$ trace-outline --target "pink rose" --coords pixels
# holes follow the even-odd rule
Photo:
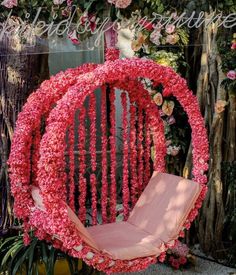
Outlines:
[[[171,115],[172,116],[168,117],[167,121],[168,125],[169,125],[175,124],[176,121],[174,117]]]
[[[172,34],[175,30],[175,25],[171,24],[168,24],[165,29],[167,34]]]
[[[176,44],[179,40],[179,36],[176,34],[169,34],[171,35],[167,35],[166,39],[166,43],[168,43],[172,45]]]
[[[227,74],[227,78],[232,79],[230,80],[235,80],[236,78],[236,72],[234,70],[230,70]]]
[[[16,0],[5,0],[0,4],[8,8],[13,8],[13,7],[18,5],[18,1]]]
[[[179,263],[177,259],[173,259],[171,263],[172,267],[176,269],[179,269]]]
[[[181,265],[185,265],[187,263],[187,259],[186,258],[182,256],[182,257],[179,258],[179,262]]]

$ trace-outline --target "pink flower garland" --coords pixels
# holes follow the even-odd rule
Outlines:
[[[110,107],[110,134],[109,138],[110,148],[111,171],[110,176],[111,180],[110,193],[110,222],[115,222],[116,218],[116,121],[115,100],[116,96],[115,94],[115,90],[112,86],[109,91]]]
[[[70,167],[69,172],[69,204],[72,210],[75,211],[75,199],[74,195],[75,189],[74,174],[75,168],[74,145],[74,141],[75,143],[74,136],[74,123],[72,123],[72,124],[69,128],[69,163]]]
[[[129,213],[129,188],[128,183],[129,185],[128,178],[128,173],[129,175],[128,166],[129,149],[128,144],[128,127],[127,114],[128,116],[127,107],[127,100],[126,93],[124,92],[122,92],[121,97],[121,101],[123,109],[122,129],[123,129],[123,177],[122,181],[123,185],[122,191],[123,195],[123,200],[124,216],[124,220],[127,220]]]
[[[131,189],[131,196],[132,206],[134,206],[137,201],[138,179],[137,181],[137,158],[136,139],[136,125],[135,127],[136,121],[136,106],[132,104],[131,103],[130,110],[130,155],[130,165]]]
[[[143,118],[143,108],[140,106],[139,105],[138,112],[138,138],[137,142],[138,146],[138,183],[138,194],[140,195],[143,190],[144,176],[144,171],[143,156],[144,152],[143,147]]]
[[[8,161],[11,185],[11,191],[15,201],[14,206],[14,212],[17,217],[25,220],[24,226],[27,227],[26,220],[30,214],[30,210],[34,203],[31,196],[30,179],[30,156],[29,154],[32,143],[31,137],[41,124],[41,119],[45,114],[46,118],[49,111],[50,111],[54,103],[61,98],[70,86],[76,83],[77,77],[81,74],[92,70],[98,66],[97,64],[86,64],[74,69],[69,69],[64,72],[59,73],[55,76],[52,76],[51,79],[43,82],[38,90],[30,95],[20,114],[19,114],[11,146],[11,153]],[[34,154],[38,154],[35,150]],[[21,192],[18,192],[20,188]]]
[[[107,171],[107,109],[106,90],[106,86],[102,86],[101,93],[101,127],[102,135],[101,139],[102,145],[102,186],[101,199],[102,215],[102,219],[103,223],[107,223],[107,198],[108,192]]]
[[[78,132],[79,140],[78,146],[79,156],[79,206],[79,217],[82,223],[85,223],[86,219],[86,194],[87,189],[86,178],[84,177],[86,169],[86,165],[85,160],[86,152],[85,148],[86,136],[85,122],[86,110],[84,106],[81,107],[78,118],[79,122],[79,134]]]
[[[96,96],[93,92],[90,96],[89,110],[90,128],[90,144],[91,164],[92,174],[90,175],[90,179],[92,198],[92,221],[93,225],[97,225],[97,188],[96,175],[95,175],[97,163],[96,162]]]
[[[145,167],[144,176],[144,187],[148,184],[150,177],[151,169],[150,165],[151,151],[151,141],[150,130],[150,126],[148,122],[148,118],[146,114],[145,117],[145,143],[144,160]]]

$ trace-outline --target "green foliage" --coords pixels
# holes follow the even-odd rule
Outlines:
[[[218,38],[218,48],[221,58],[222,63],[221,65],[222,71],[226,74],[230,71],[236,71],[236,51],[235,49],[231,49],[232,42],[236,43],[236,34],[232,35],[230,32],[224,33],[221,32]],[[236,80],[228,79],[230,78],[226,78],[222,81],[221,85],[226,89],[231,92],[236,92]]]
[[[226,186],[228,186],[228,192],[226,201],[225,206],[225,211],[226,215],[225,220],[225,224],[223,238],[226,241],[225,246],[228,252],[227,255],[228,264],[232,266],[236,267],[236,185],[235,181],[236,177],[236,161],[232,162],[233,163],[225,162],[223,163],[222,168],[223,180]]]
[[[67,260],[71,275],[72,274],[76,274],[78,263],[78,259],[75,259],[67,255],[56,249],[51,245],[43,241],[39,241],[37,238],[33,237],[31,242],[28,246],[24,246],[22,234],[17,236],[9,237],[2,241],[0,245],[0,271],[7,271],[9,275],[16,275],[20,271],[24,270],[27,271],[27,275],[35,275],[39,273],[38,266],[39,263],[43,263],[47,275],[53,275],[55,263],[57,259],[64,258]]]

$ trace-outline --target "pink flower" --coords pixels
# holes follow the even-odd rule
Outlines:
[[[167,154],[173,156],[179,155],[178,154],[181,148],[180,146],[169,146],[167,149]]]
[[[176,124],[175,123],[176,121],[173,115],[169,116],[171,117],[168,117],[167,121],[168,125]]]
[[[26,231],[23,236],[24,245],[27,246],[30,244],[31,240],[31,239],[28,233]]]
[[[181,256],[179,259],[179,263],[182,265],[184,265],[188,262],[187,261],[186,257]]]
[[[164,262],[166,257],[166,252],[162,252],[159,256],[158,260],[159,258],[159,262]]]
[[[73,31],[68,34],[68,38],[70,39],[72,43],[76,45],[80,44],[80,42],[78,38],[76,30]]]
[[[187,257],[185,256],[189,253],[189,249],[186,244],[183,243],[178,240],[177,241],[174,247],[171,249],[172,253],[181,257]]]
[[[168,24],[165,29],[167,34],[172,34],[175,30],[175,25],[173,24]]]
[[[141,20],[140,18],[139,24],[145,28],[146,30],[151,31],[153,30],[153,24],[147,20],[145,20],[142,18]]]
[[[231,49],[234,50],[236,49],[236,42],[233,42],[231,46]]]
[[[93,32],[96,28],[97,24],[96,22],[96,18],[95,14],[89,14],[86,12],[85,11],[81,17],[80,16],[80,21],[83,26],[87,25],[88,24],[90,28],[91,31]]]
[[[109,3],[114,4],[117,8],[121,8],[123,9],[127,7],[131,4],[132,0],[108,0]]]
[[[56,5],[60,5],[66,0],[53,0],[53,3]]]
[[[230,80],[235,80],[236,78],[236,71],[232,70],[230,70],[227,74],[227,78],[232,79]]]
[[[179,263],[177,259],[173,259],[171,262],[172,267],[176,269],[179,269]]]
[[[176,44],[179,40],[179,38],[178,34],[170,34],[172,35],[167,35],[166,39],[166,43],[168,43],[172,45]]]
[[[160,45],[160,40],[162,36],[161,32],[159,31],[161,30],[156,29],[151,33],[150,37],[150,41],[156,45],[158,45],[156,46]]]
[[[13,8],[13,7],[18,5],[18,0],[5,0],[0,4],[6,7],[7,8]]]

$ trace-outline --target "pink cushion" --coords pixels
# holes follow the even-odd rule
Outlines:
[[[176,176],[168,174],[154,172],[152,178],[143,192],[131,213],[128,220],[129,223],[153,235],[156,240],[160,239],[165,242],[177,237],[187,217],[194,205],[201,191],[201,187],[198,183]]]
[[[160,240],[158,246],[153,246],[154,237],[150,234],[141,230],[137,227],[132,225],[127,222],[121,222],[119,223],[114,223],[94,226],[88,228],[89,233],[91,234],[98,245],[102,251],[107,253],[114,259],[129,260],[134,259],[139,257],[152,256],[158,256],[162,251],[158,248],[161,244]]]
[[[168,242],[178,237],[178,235],[187,217],[194,205],[201,191],[201,187],[198,183],[175,176],[167,174],[154,172],[152,178],[139,199],[130,215],[128,221],[124,222],[93,226],[89,228],[85,228],[73,211],[67,205],[68,215],[69,219],[74,223],[82,239],[93,248],[110,254],[113,259],[129,260],[141,257],[154,256],[158,256],[163,250],[163,243]],[[32,194],[38,206],[44,209],[43,202],[38,190],[33,190]]]

